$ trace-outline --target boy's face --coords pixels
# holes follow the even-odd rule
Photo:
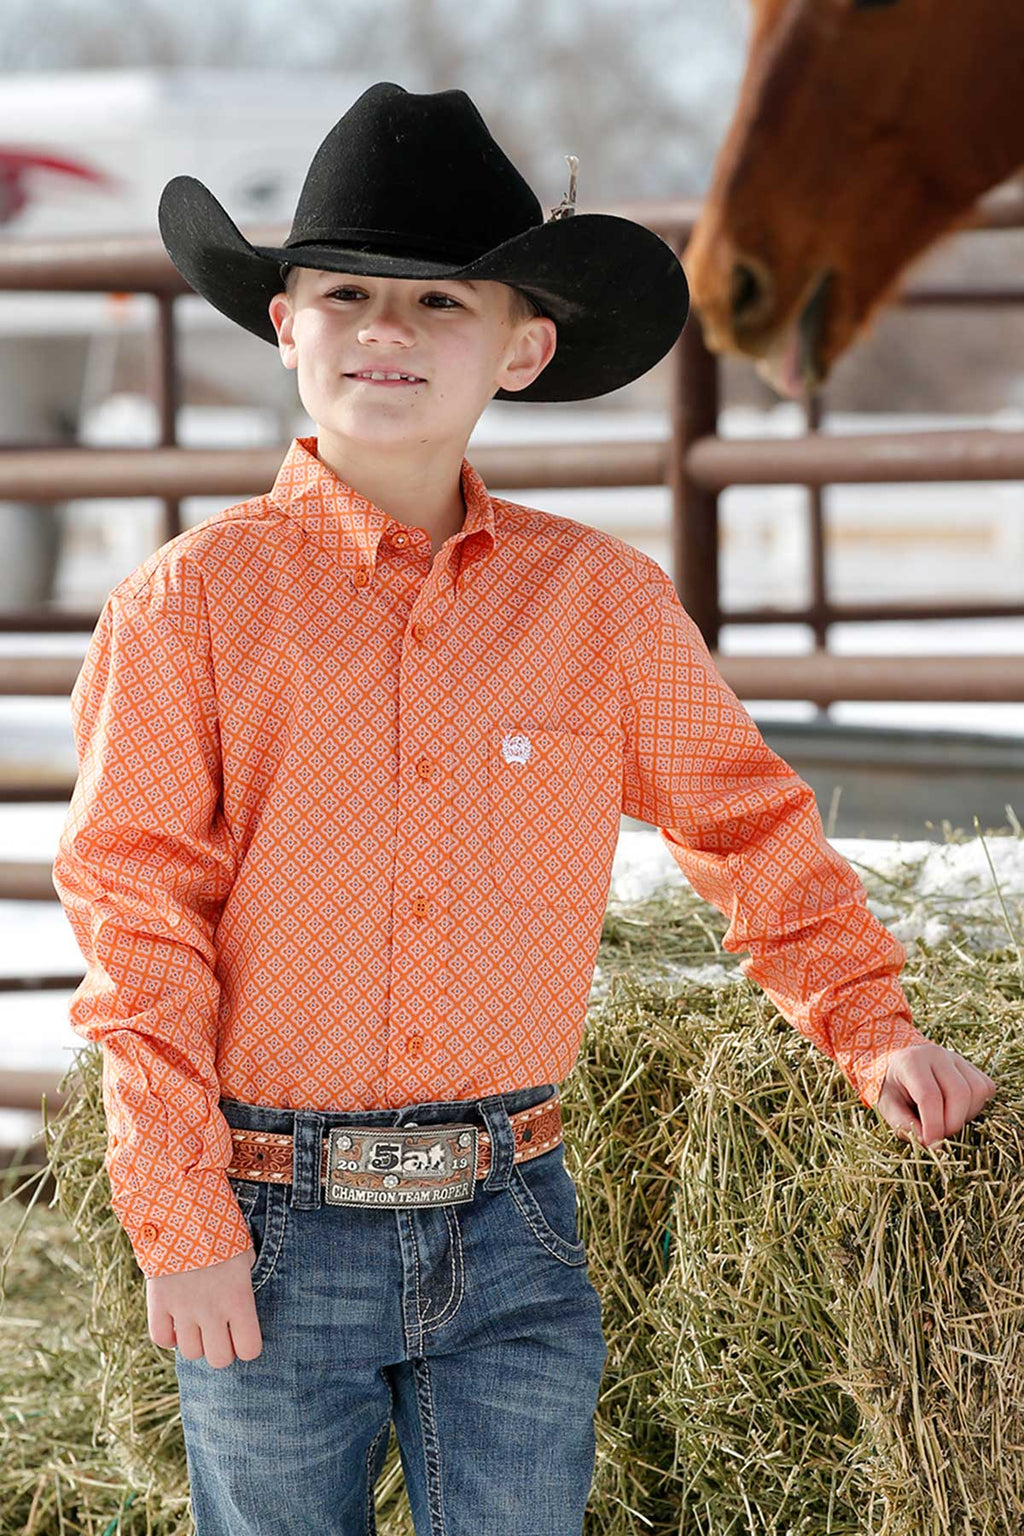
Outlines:
[[[497,388],[519,390],[531,383],[555,353],[556,326],[547,316],[511,321],[508,311],[511,289],[499,282],[383,278],[301,268],[295,273],[293,291],[276,294],[269,305],[284,366],[297,369],[299,398],[311,419],[328,433],[370,444],[422,446],[446,440],[462,446]],[[350,377],[367,370],[412,373],[423,383],[378,382]]]

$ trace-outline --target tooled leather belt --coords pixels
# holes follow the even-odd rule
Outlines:
[[[472,1199],[476,1184],[491,1168],[491,1140],[487,1130],[475,1124],[451,1124],[391,1126],[348,1124],[331,1126],[322,1141],[320,1178],[326,1203],[387,1207],[460,1203]],[[248,1180],[291,1184],[293,1176],[294,1148],[292,1135],[231,1126],[234,1149],[227,1176]],[[540,1104],[508,1115],[514,1136],[514,1163],[528,1160],[549,1151],[563,1140],[559,1091]]]

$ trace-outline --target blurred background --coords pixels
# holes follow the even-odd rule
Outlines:
[[[512,3],[508,0],[308,0],[300,9],[274,0],[134,0],[134,4],[7,1],[0,48],[0,425],[10,477],[0,486],[0,950],[0,1104],[38,1103],[38,1085],[75,1047],[65,1008],[84,966],[47,876],[76,770],[67,695],[106,592],[164,540],[259,487],[219,495],[55,494],[30,479],[46,470],[48,450],[148,449],[161,444],[282,454],[292,436],[315,431],[276,352],[187,292],[173,299],[174,391],[157,341],[171,314],[157,284],[119,288],[115,272],[174,276],[157,236],[156,207],[165,182],[183,172],[203,180],[251,240],[288,227],[310,158],[329,129],[368,85],[387,78],[417,92],[463,87],[549,211],[567,189],[566,154],[579,156],[578,209],[618,212],[678,231],[682,257],[737,107],[755,12],[746,0]],[[493,491],[614,532],[672,572],[722,665],[768,739],[814,786],[830,836],[941,839],[945,825],[1001,824],[1006,805],[1024,806],[1024,479],[987,475],[821,485],[810,500],[806,481],[728,484],[715,493],[663,472],[633,483],[575,485],[554,473],[508,487],[485,472],[487,450],[515,446],[519,464],[556,465],[559,444],[634,445],[670,445],[678,455],[699,431],[727,439],[794,439],[816,430],[833,434],[996,433],[1019,450],[1024,424],[1024,291],[1011,302],[884,306],[836,362],[815,402],[781,397],[745,355],[704,352],[696,311],[680,348],[628,388],[580,405],[490,405],[468,449]],[[1000,657],[1000,687],[988,687],[980,665],[956,697],[885,697],[886,687],[801,685],[747,688],[728,662],[825,652],[834,657]],[[914,259],[914,282],[1011,291],[1024,270],[1024,215],[954,232]],[[825,577],[829,604],[918,606],[893,618],[729,622],[741,610],[804,609],[821,599]],[[109,285],[92,292],[67,263],[79,240],[93,265],[109,255]],[[926,613],[942,603],[1000,610],[943,618]],[[698,568],[696,530],[714,545],[715,559]],[[999,191],[1020,193],[1019,168]]]

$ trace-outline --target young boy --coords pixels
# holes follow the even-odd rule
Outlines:
[[[687,287],[678,258],[653,232],[622,218],[574,215],[575,186],[549,219],[462,90],[417,95],[385,82],[361,95],[316,152],[285,248],[251,247],[199,181],[175,177],[160,200],[160,233],[182,275],[219,310],[277,347],[318,432],[293,440],[272,488],[173,538],[109,593],[71,699],[80,771],[52,876],[89,966],[70,1006],[73,1028],[102,1045],[112,1201],[146,1277],[151,1338],[174,1351],[198,1536],[374,1532],[374,1488],[394,1421],[419,1536],[571,1536],[581,1530],[594,1462],[593,1415],[607,1350],[564,1160],[557,1086],[576,1061],[622,811],[658,826],[692,885],[732,919],[723,947],[752,953],[742,967],[898,1129],[950,1135],[990,1097],[991,1079],[918,1033],[897,978],[906,953],[866,908],[862,884],[825,840],[812,791],[763,741],[656,563],[606,533],[491,495],[463,454],[489,399],[574,400],[603,394],[644,373],[668,351],[686,321]]]

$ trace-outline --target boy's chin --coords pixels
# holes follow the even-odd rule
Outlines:
[[[307,408],[307,414],[318,423],[319,430],[350,441],[382,446],[424,441],[426,422],[412,418],[398,419],[386,413],[359,410],[347,411],[325,411],[319,414]]]

